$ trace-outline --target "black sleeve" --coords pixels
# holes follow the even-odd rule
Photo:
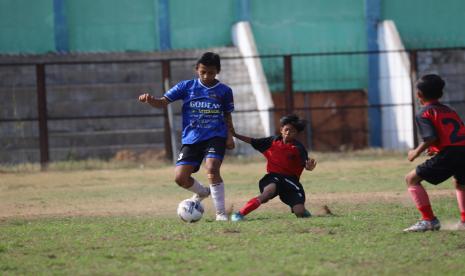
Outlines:
[[[436,132],[433,124],[429,119],[419,115],[416,116],[416,121],[418,126],[419,132],[424,142],[433,140],[437,138]]]
[[[263,153],[265,151],[270,148],[274,139],[273,135],[272,137],[258,138],[257,139],[253,138],[251,139],[251,143],[252,147],[258,151]]]
[[[304,145],[297,141],[296,140],[295,144],[299,151],[299,154],[303,163],[302,165],[305,167],[305,164],[308,159],[308,153]]]

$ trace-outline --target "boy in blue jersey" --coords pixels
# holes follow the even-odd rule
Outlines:
[[[207,197],[211,194],[216,211],[216,221],[228,220],[225,209],[224,184],[220,174],[220,168],[226,149],[234,149],[234,142],[229,129],[233,129],[231,114],[234,109],[233,95],[231,88],[217,80],[216,76],[221,70],[220,58],[218,54],[207,52],[198,60],[195,68],[198,75],[197,79],[182,81],[165,93],[163,97],[157,99],[146,93],[139,96],[139,101],[147,103],[156,108],[165,108],[169,103],[179,100],[183,100],[182,111],[183,122],[182,139],[182,146],[176,163],[175,176],[175,182],[180,186],[193,192],[194,199],[201,200]],[[206,171],[210,184],[207,188],[190,175],[198,171],[204,158],[206,158]]]

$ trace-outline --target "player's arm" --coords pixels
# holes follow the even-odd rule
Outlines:
[[[139,96],[139,101],[143,103],[147,103],[156,108],[163,108],[167,106],[170,102],[166,97],[159,98],[155,98],[149,94],[147,93],[145,93]]]
[[[231,113],[227,112],[226,111],[224,116],[228,131],[227,135],[226,148],[230,150],[233,149],[234,149],[235,146],[233,138],[234,128]]]
[[[249,144],[251,144],[252,140],[252,139],[253,138],[249,137],[236,133],[233,129],[232,135],[238,139]]]
[[[428,149],[431,145],[435,143],[437,139],[433,139],[431,140],[425,141],[420,144],[417,148],[413,149],[408,152],[408,160],[411,162],[415,160],[421,153]]]

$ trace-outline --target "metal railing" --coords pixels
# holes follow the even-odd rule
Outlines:
[[[47,98],[50,87],[47,81],[47,68],[51,66],[84,65],[107,65],[111,66],[116,65],[134,64],[139,65],[151,63],[160,67],[159,75],[156,79],[162,80],[159,90],[164,91],[163,82],[173,83],[172,68],[174,63],[192,62],[196,58],[174,58],[170,59],[142,59],[120,60],[90,61],[61,61],[39,62],[18,62],[0,63],[0,69],[22,66],[34,67],[35,75],[35,85],[37,100],[37,116],[9,116],[0,114],[0,125],[5,123],[37,122],[39,140],[40,160],[41,166],[45,168],[50,160],[49,121],[85,120],[136,118],[163,117],[164,139],[164,150],[167,158],[172,158],[173,154],[171,141],[170,137],[171,133],[167,110],[158,115],[151,112],[139,112],[131,114],[123,113],[117,114],[83,115],[67,114],[67,116],[51,116],[48,111]],[[223,57],[223,60],[233,60],[247,58],[256,58],[265,59],[270,58],[282,60],[282,70],[283,90],[273,92],[283,94],[284,103],[269,112],[276,114],[287,114],[295,112],[304,114],[311,111],[321,111],[334,109],[334,107],[326,106],[296,107],[296,96],[293,66],[293,60],[300,57],[348,56],[358,56],[377,55],[396,52],[405,52],[401,50],[397,51],[366,51],[348,52],[304,53],[284,55],[266,55],[254,57]],[[423,49],[407,50],[411,65],[410,72],[411,79],[415,80],[418,74],[418,54],[425,52],[434,52],[457,51],[465,54],[465,48],[442,48],[438,49]],[[363,110],[388,108],[399,104],[371,104],[366,102],[356,104],[336,107],[341,110]],[[456,100],[450,99],[445,102],[454,105],[464,105],[463,99]],[[237,107],[239,113],[255,112],[260,111],[255,109],[241,109]],[[355,130],[368,135],[367,126]],[[414,127],[414,141],[418,140],[416,129]],[[458,72],[458,76],[462,78],[465,72]],[[311,147],[311,139],[307,139],[307,145]],[[415,110],[415,103],[408,104]],[[414,90],[410,91],[414,97]],[[179,109],[175,115],[179,116]]]

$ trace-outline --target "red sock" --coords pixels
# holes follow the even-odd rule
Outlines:
[[[411,186],[407,189],[415,203],[417,208],[420,212],[422,215],[422,219],[425,220],[432,220],[436,217],[435,216],[432,210],[432,209],[428,195],[426,191],[421,184],[417,184],[419,185]]]
[[[456,189],[456,194],[458,205],[461,215],[461,221],[464,222],[465,222],[465,191],[462,189]]]
[[[260,200],[257,198],[259,197],[256,197],[251,199],[241,208],[243,209],[240,209],[239,213],[244,216],[256,209],[261,205]]]

